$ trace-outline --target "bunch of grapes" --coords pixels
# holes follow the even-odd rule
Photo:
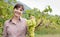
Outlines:
[[[28,28],[27,31],[28,29],[28,34],[30,37],[34,37],[34,32],[36,24],[36,23],[35,19],[29,19],[31,20],[27,20],[27,24]]]

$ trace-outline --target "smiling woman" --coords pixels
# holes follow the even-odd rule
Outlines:
[[[4,37],[26,37],[26,33],[27,29],[26,20],[25,19],[21,17],[22,13],[22,12],[24,9],[23,5],[19,4],[16,4],[14,7],[13,12],[14,10],[14,16],[10,19],[6,21],[5,21],[4,25],[3,36]]]

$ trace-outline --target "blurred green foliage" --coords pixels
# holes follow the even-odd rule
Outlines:
[[[5,20],[10,19],[12,15],[12,14],[13,10],[12,12],[13,8],[13,3],[16,3],[16,0],[0,0],[0,37],[2,37],[3,27]]]

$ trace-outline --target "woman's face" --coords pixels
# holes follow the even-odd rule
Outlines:
[[[18,17],[22,16],[22,10],[23,12],[22,8],[17,8],[19,9],[14,9],[14,16]]]

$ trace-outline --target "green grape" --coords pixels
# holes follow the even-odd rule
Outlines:
[[[32,25],[31,20],[27,20],[27,24],[29,25],[26,26],[31,26]]]
[[[34,32],[36,24],[36,23],[35,19],[31,20],[27,20],[27,24],[28,28],[29,37],[34,37]]]

